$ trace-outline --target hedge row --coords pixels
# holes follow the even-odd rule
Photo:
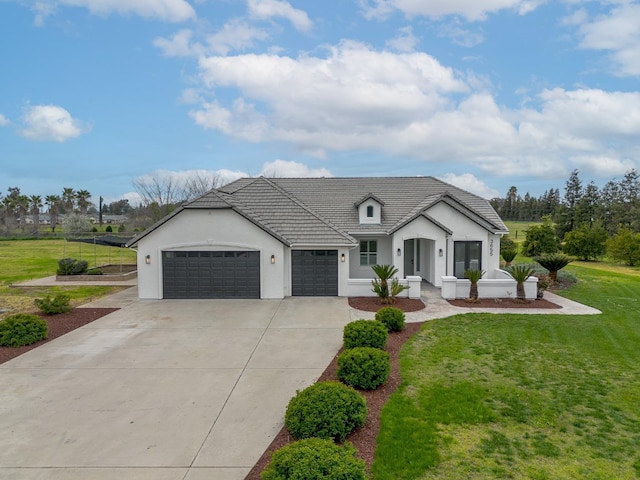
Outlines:
[[[390,356],[384,349],[389,333],[404,330],[405,313],[395,307],[384,307],[377,312],[375,321],[357,320],[346,325],[343,331],[343,351],[338,357],[337,377],[344,383],[332,381],[319,382],[297,393],[289,402],[285,415],[285,425],[296,441],[274,452],[271,461],[261,474],[262,480],[307,480],[322,479],[345,480],[362,480],[366,478],[365,463],[355,456],[356,451],[351,444],[337,445],[333,442],[343,442],[352,431],[362,426],[366,420],[367,410],[365,398],[354,389],[376,389],[387,381],[390,371]]]

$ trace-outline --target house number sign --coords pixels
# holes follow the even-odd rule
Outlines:
[[[493,250],[494,240],[490,238],[489,247],[490,256],[493,256]]]

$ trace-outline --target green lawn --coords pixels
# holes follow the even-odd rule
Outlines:
[[[405,346],[401,355],[403,384],[384,407],[373,472],[375,479],[527,478],[532,479],[638,479],[640,473],[640,276],[573,264],[570,269],[579,276],[579,283],[561,294],[604,311],[603,315],[593,316],[467,314],[429,322]]]
[[[117,291],[121,287],[111,287],[98,285],[77,287],[67,286],[59,286],[43,288],[23,288],[12,285],[22,281],[55,275],[58,260],[65,257],[87,260],[90,267],[108,264],[127,264],[136,263],[136,253],[131,250],[73,242],[68,242],[63,239],[52,239],[48,240],[0,240],[0,310],[9,310],[3,314],[22,312],[34,309],[32,299],[63,292],[71,297],[74,306]]]

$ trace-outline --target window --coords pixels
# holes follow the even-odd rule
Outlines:
[[[459,241],[454,243],[454,275],[458,278],[464,278],[464,272],[469,269],[473,269],[482,270],[482,265],[481,260],[482,242],[478,241]]]
[[[373,218],[374,216],[374,207],[370,205],[368,207],[367,205],[366,214],[367,218]]]
[[[373,240],[365,240],[360,242],[360,266],[366,266],[373,265],[377,264],[377,241]]]

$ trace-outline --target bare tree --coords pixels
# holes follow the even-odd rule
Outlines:
[[[213,189],[218,187],[223,183],[222,178],[218,173],[201,170],[194,170],[183,173],[158,171],[136,178],[133,182],[133,186],[140,197],[144,206],[148,208],[152,220],[157,221],[174,210],[180,204],[194,199]]]
[[[146,205],[156,204],[160,207],[162,207],[182,201],[182,190],[179,183],[175,177],[169,174],[158,172],[154,172],[151,174],[139,177],[133,181],[133,185],[136,191],[140,196],[143,204]]]
[[[194,171],[184,180],[183,191],[183,197],[185,201],[192,200],[208,192],[213,189],[219,188],[223,183],[222,177],[216,172]]]

